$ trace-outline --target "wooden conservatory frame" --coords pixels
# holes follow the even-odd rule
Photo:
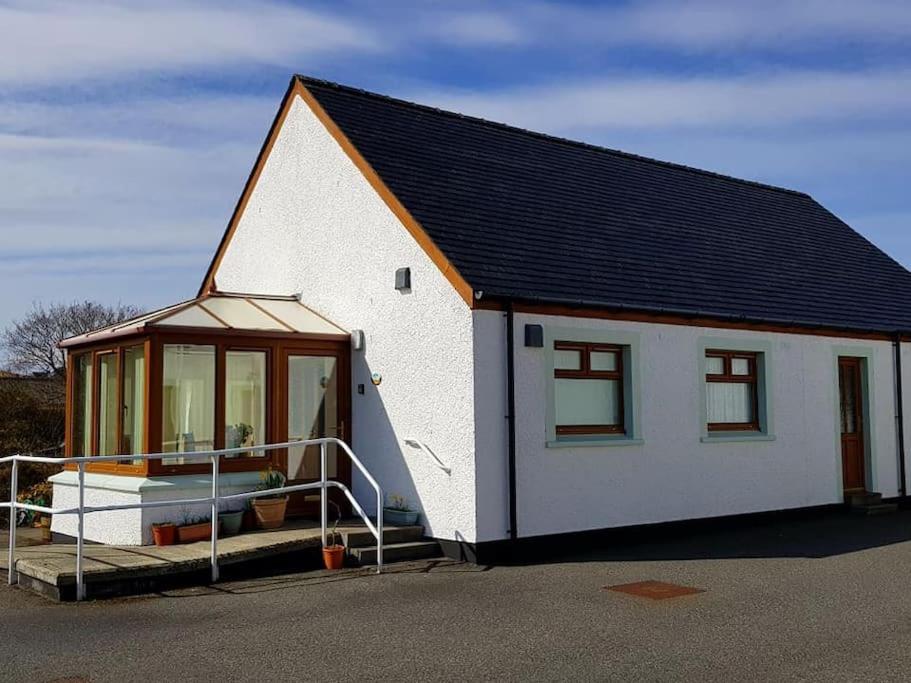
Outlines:
[[[209,473],[211,469],[207,462],[168,464],[159,459],[130,462],[130,454],[124,452],[124,353],[128,349],[142,345],[144,361],[143,386],[142,438],[139,453],[162,453],[164,360],[165,346],[170,344],[212,346],[215,351],[213,449],[225,449],[226,355],[229,351],[265,351],[265,419],[266,435],[258,443],[274,443],[286,440],[288,417],[287,364],[281,361],[291,354],[335,357],[338,392],[339,438],[350,439],[346,426],[350,424],[350,336],[327,321],[320,329],[330,326],[338,332],[291,331],[290,325],[287,330],[238,329],[218,320],[220,327],[184,326],[157,323],[155,318],[139,319],[137,324],[123,323],[119,329],[109,328],[68,340],[60,344],[67,350],[65,456],[76,455],[77,358],[91,356],[90,422],[91,426],[87,454],[98,454],[100,433],[99,389],[100,357],[109,354],[116,354],[117,382],[116,453],[124,453],[124,462],[88,463],[85,471],[129,476],[159,476]],[[259,471],[271,466],[286,470],[287,452],[271,451],[256,457],[222,458],[221,472]],[[167,316],[217,295],[210,295],[163,311],[164,323],[168,323]],[[340,458],[338,478],[350,480],[350,462]],[[231,295],[252,303],[250,297]]]

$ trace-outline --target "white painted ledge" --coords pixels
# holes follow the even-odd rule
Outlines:
[[[84,476],[86,488],[129,493],[144,493],[204,489],[211,490],[211,476],[197,474],[189,475],[174,475],[154,477],[131,476],[86,472]],[[254,486],[260,484],[259,472],[220,473],[219,480],[221,488],[229,487]],[[54,485],[78,487],[78,472],[66,470],[51,476],[48,480]]]

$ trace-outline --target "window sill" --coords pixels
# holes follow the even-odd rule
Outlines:
[[[709,435],[701,437],[700,441],[703,443],[720,443],[743,442],[771,442],[777,440],[774,434],[759,433],[726,432],[715,432]]]
[[[635,446],[644,445],[644,440],[640,438],[631,438],[624,436],[609,438],[596,438],[592,437],[578,438],[562,438],[555,440],[546,442],[546,448],[600,447],[612,447]]]

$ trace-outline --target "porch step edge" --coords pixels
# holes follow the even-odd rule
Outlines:
[[[391,544],[384,544],[383,549],[384,564],[405,561],[441,557],[442,553],[439,543],[435,541],[425,540]],[[348,549],[348,556],[362,566],[377,564],[377,548],[373,547],[356,547]]]
[[[384,527],[383,539],[384,545],[405,543],[422,540],[424,533],[424,526],[404,526],[400,527]],[[359,529],[339,532],[344,545],[350,549],[371,547],[375,549],[376,539],[368,529]]]

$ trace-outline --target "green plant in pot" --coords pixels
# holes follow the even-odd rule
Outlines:
[[[341,512],[339,507],[334,501],[326,501],[336,510],[336,517],[331,530],[331,540],[328,545],[324,546],[322,550],[325,568],[331,570],[337,570],[342,568],[344,564],[344,560],[345,546],[339,543],[340,537],[337,531],[337,527],[341,518]]]
[[[281,527],[284,522],[288,499],[288,495],[281,493],[258,497],[253,500],[252,506],[256,519],[257,525],[263,529],[272,529]],[[268,490],[282,488],[287,480],[284,474],[270,467],[260,474],[261,483],[258,490]]]
[[[405,497],[397,494],[391,494],[388,499],[388,504],[383,508],[384,522],[394,525],[401,526],[411,526],[416,524],[420,513],[416,510],[412,509]]]

